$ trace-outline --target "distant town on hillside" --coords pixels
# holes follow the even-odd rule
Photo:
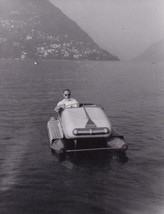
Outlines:
[[[8,0],[2,0],[0,3],[0,58],[4,58],[25,59],[60,59],[83,60],[119,60],[117,56],[113,55],[106,51],[102,49],[90,38],[88,34],[81,29],[76,23],[71,20],[66,16],[60,10],[47,0],[34,0],[36,1],[28,0],[16,0],[12,1]]]

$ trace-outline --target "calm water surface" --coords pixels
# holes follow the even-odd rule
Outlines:
[[[5,214],[63,214],[142,214],[164,214],[164,115],[164,64],[107,62],[83,62],[61,61],[41,61],[38,65],[34,65],[32,61],[21,62],[17,61],[0,61],[0,177],[0,213]],[[54,115],[53,108],[61,98],[63,88],[71,88],[73,96],[81,102],[89,102],[103,105],[113,124],[121,131],[129,145],[126,160],[121,160],[116,154],[96,153],[82,154],[72,159],[68,158],[63,162],[59,162],[56,156],[51,154],[49,147],[46,125],[50,117]]]

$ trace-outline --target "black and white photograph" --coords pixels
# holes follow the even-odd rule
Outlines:
[[[164,0],[0,0],[0,214],[164,214]]]

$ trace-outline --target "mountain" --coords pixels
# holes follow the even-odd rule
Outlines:
[[[150,62],[164,61],[164,39],[162,40],[157,42],[152,45],[145,51],[140,55],[135,58],[134,60],[139,61],[152,61]]]
[[[47,0],[0,0],[0,58],[18,58],[24,59],[28,58],[35,59],[72,59],[85,60],[83,59],[92,60],[119,60],[117,57],[102,49],[90,38],[88,34],[81,29],[78,25],[66,16],[60,10]]]

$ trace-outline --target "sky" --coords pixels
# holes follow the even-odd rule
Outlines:
[[[87,32],[98,45],[123,60],[129,60],[136,57],[154,43],[164,38],[164,0],[50,0],[55,6],[62,10],[62,12],[74,21],[86,32]]]

